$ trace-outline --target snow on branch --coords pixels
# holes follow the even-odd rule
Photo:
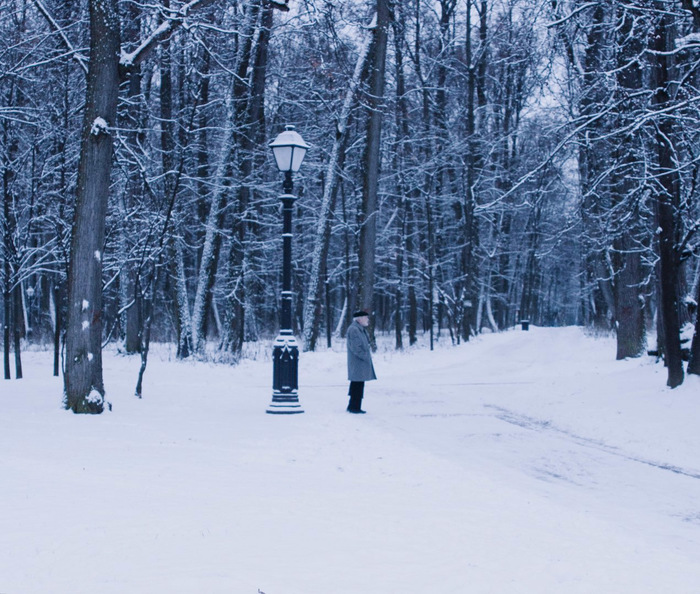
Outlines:
[[[33,0],[34,3],[39,11],[48,22],[51,28],[58,33],[62,41],[72,55],[73,59],[76,60],[85,73],[87,74],[88,70],[87,64],[88,59],[74,48],[62,29],[52,16],[41,0]]]
[[[128,69],[142,62],[151,52],[158,43],[172,33],[175,29],[181,25],[192,10],[199,9],[204,7],[214,2],[214,0],[192,0],[174,13],[169,19],[162,23],[131,53],[122,52],[120,59],[120,68]]]
[[[700,0],[681,0],[681,3],[684,9],[689,12],[692,16],[695,28],[698,29],[700,28]]]
[[[677,39],[676,38],[675,44],[677,49],[681,49],[686,48],[693,46],[700,46],[700,33],[693,33]]]
[[[572,12],[556,20],[546,23],[545,27],[550,28],[555,27],[561,25],[574,18],[578,14],[584,11],[589,8],[596,6],[600,3],[596,2],[589,2],[575,8]]]

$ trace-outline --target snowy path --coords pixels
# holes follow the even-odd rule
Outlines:
[[[395,428],[421,438],[430,450],[473,469],[493,467],[492,476],[501,471],[509,485],[520,484],[557,500],[573,502],[598,517],[636,527],[648,535],[681,534],[696,546],[700,542],[698,505],[700,501],[700,441],[694,428],[700,394],[698,378],[690,378],[681,393],[663,389],[664,371],[647,361],[613,362],[605,341],[579,341],[574,328],[561,331],[534,329],[535,334],[510,333],[488,338],[489,347],[474,349],[474,358],[434,372],[431,384],[444,396],[433,404],[436,412],[413,412],[416,422],[405,419],[392,420]],[[406,390],[404,404],[420,406],[421,394]],[[460,376],[467,380],[461,385],[450,385],[439,378],[444,374],[453,380]],[[439,427],[429,427],[423,420],[432,418]],[[533,349],[524,347],[530,341]]]
[[[138,360],[114,356],[106,358],[106,380],[114,411],[97,418],[78,417],[60,410],[60,381],[41,376],[50,371],[50,354],[29,353],[24,381],[0,383],[0,474],[2,481],[0,516],[0,594],[205,593],[326,594],[541,593],[696,593],[700,582],[700,443],[700,382],[691,377],[678,391],[664,388],[664,370],[647,360],[614,362],[614,343],[584,337],[580,329],[534,329],[486,336],[457,348],[382,353],[375,358],[379,381],[367,385],[364,417],[345,414],[344,352],[302,354],[300,374],[304,416],[278,417],[263,414],[270,397],[270,362],[248,361],[235,368],[151,359],[143,402],[131,398]]]

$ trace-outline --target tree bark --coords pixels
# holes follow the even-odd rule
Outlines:
[[[170,201],[176,192],[175,143],[173,101],[174,96],[170,37],[162,41],[160,64],[160,127],[161,157],[163,181],[162,189],[165,199]],[[172,294],[175,305],[175,323],[178,343],[177,350],[177,358],[188,358],[193,351],[192,323],[187,288],[182,233],[179,218],[175,217],[174,222],[175,232],[171,239],[171,254]],[[170,5],[169,0],[164,0],[164,6],[167,10]]]
[[[474,63],[471,33],[471,22],[472,0],[467,0],[465,55],[467,70],[467,119],[466,123],[467,141],[467,150],[465,168],[465,190],[462,208],[463,220],[462,218],[463,245],[461,257],[461,269],[464,280],[462,339],[466,340],[477,333],[475,314],[478,299],[477,288],[477,272],[475,264],[475,254],[478,247],[478,227],[475,211],[476,204],[475,189],[477,171],[481,163],[481,159],[479,155],[479,147],[476,135],[476,115],[475,111],[476,87],[476,67]]]
[[[367,102],[369,107],[366,145],[363,163],[363,185],[361,211],[358,218],[360,227],[358,289],[359,306],[371,312],[374,308],[374,296],[377,200],[380,169],[380,155],[385,77],[385,70],[389,24],[390,20],[389,0],[377,0],[377,21],[373,33]],[[374,347],[374,323],[370,327],[371,341]]]
[[[680,341],[680,302],[678,293],[680,260],[676,247],[678,243],[678,224],[677,219],[680,203],[678,174],[674,159],[674,150],[673,141],[675,134],[673,121],[670,117],[661,115],[656,123],[657,177],[659,186],[655,198],[655,205],[658,228],[660,291],[660,313],[663,319],[664,350],[668,373],[667,386],[674,388],[683,383],[684,375]],[[654,53],[653,58],[654,104],[660,111],[669,105],[670,100],[669,86],[672,82],[673,58],[672,52],[674,45],[671,36],[673,27],[670,13],[665,13],[658,17],[653,43]]]
[[[53,376],[59,377],[60,373],[60,348],[62,331],[61,322],[64,316],[61,311],[62,307],[62,300],[61,289],[58,282],[52,286],[51,295],[54,306],[54,317],[53,340],[54,351],[53,362]]]
[[[695,328],[690,351],[690,358],[687,369],[688,374],[700,375],[700,277],[700,267],[698,271],[695,284],[696,288],[696,292],[695,299],[696,303],[695,312]]]
[[[140,296],[137,290],[136,267],[130,257],[129,250],[134,238],[129,236],[126,227],[119,238],[119,246],[122,253],[122,268],[120,272],[120,308],[125,352],[131,354],[138,352],[140,347],[139,332],[141,321],[141,305]],[[137,153],[142,145],[145,125],[142,105],[138,99],[141,93],[142,77],[140,65],[134,65],[129,76],[127,94],[128,98],[123,121],[119,126],[129,129],[125,139],[130,151]],[[120,213],[124,225],[128,225],[130,209],[143,198],[144,191],[141,171],[136,167],[131,167],[128,174],[127,185],[119,203]],[[139,38],[141,27],[141,12],[135,4],[126,4],[122,36],[125,43]]]
[[[644,300],[642,292],[644,279],[641,253],[643,245],[644,232],[637,205],[644,188],[638,188],[636,180],[643,178],[643,160],[640,156],[642,147],[637,135],[627,135],[621,139],[613,153],[613,161],[616,165],[611,186],[611,201],[614,207],[623,206],[627,214],[622,228],[616,230],[617,236],[613,242],[615,249],[615,285],[617,332],[617,360],[641,356],[645,351]],[[643,88],[642,70],[639,62],[644,49],[642,32],[634,29],[634,15],[625,7],[618,6],[616,15],[617,57],[617,73],[619,112],[614,119],[617,129],[624,129],[637,112],[637,102],[629,98]]]
[[[21,340],[23,332],[23,317],[22,313],[23,305],[22,285],[19,283],[14,287],[13,294],[13,313],[12,318],[13,324],[13,345],[15,364],[15,379],[22,379],[23,375],[21,355]]]
[[[634,244],[628,232],[615,242],[620,252],[621,268],[618,272],[615,283],[616,293],[617,328],[617,360],[641,356],[645,350],[645,335],[642,287],[642,264],[639,246]]]
[[[76,413],[102,413],[105,393],[102,371],[102,255],[110,180],[112,148],[112,135],[110,129],[115,124],[119,79],[117,56],[120,51],[120,32],[116,0],[90,0],[90,63],[88,72],[84,121],[81,134],[82,144],[79,164],[67,291],[68,295],[66,334],[65,407]]]
[[[6,279],[3,290],[3,309],[4,313],[3,324],[3,351],[4,373],[4,379],[8,380],[11,379],[10,354],[11,336],[11,293],[9,289],[9,281],[11,274],[9,259],[4,262],[4,275]]]
[[[12,183],[13,172],[11,163],[6,163],[3,168],[3,224],[2,228],[3,252],[3,345],[4,379],[11,379],[10,355],[11,343],[11,334],[13,314],[12,300],[13,266],[11,260],[11,256],[14,252],[12,237],[14,233],[14,218],[12,213],[13,199],[10,187]],[[7,127],[5,127],[3,140],[8,143]]]
[[[14,346],[16,379],[20,379],[22,375],[20,343],[21,323],[21,287],[19,283],[20,271],[18,248],[16,241],[18,222],[16,206],[17,198],[15,190],[17,158],[19,148],[18,132],[9,119],[4,119],[3,123],[2,146],[3,215],[1,227],[3,247],[3,284],[4,330],[3,334],[5,379],[11,379],[10,364],[10,347]],[[19,85],[12,83],[6,97],[8,105],[20,108],[24,102],[22,90]],[[21,36],[24,28],[22,24],[16,34],[18,40]]]
[[[403,56],[403,47],[405,43],[405,19],[401,4],[395,7],[393,23],[395,54],[396,90],[396,108],[395,112],[397,136],[393,167],[395,171],[402,172],[406,166],[409,140],[408,127],[408,111]],[[404,265],[406,253],[408,189],[404,181],[404,175],[397,175],[396,192],[399,202],[398,208],[399,214],[397,228],[400,243],[396,253],[396,287],[394,293],[394,314],[395,346],[396,350],[403,350],[403,307],[405,280]]]

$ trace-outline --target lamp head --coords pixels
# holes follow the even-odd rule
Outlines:
[[[299,133],[295,131],[294,126],[290,125],[286,125],[285,130],[278,135],[269,145],[272,149],[279,170],[283,172],[298,172],[309,146],[303,139]]]

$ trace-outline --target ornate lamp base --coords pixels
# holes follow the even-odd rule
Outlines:
[[[297,399],[296,401],[282,402],[277,400],[277,395],[273,393],[273,401],[268,406],[266,413],[271,414],[297,414],[304,413],[304,411]]]
[[[299,352],[295,337],[290,334],[282,334],[275,340],[273,351],[273,390],[272,401],[265,412],[272,414],[297,414],[305,412],[298,401],[298,360]]]

